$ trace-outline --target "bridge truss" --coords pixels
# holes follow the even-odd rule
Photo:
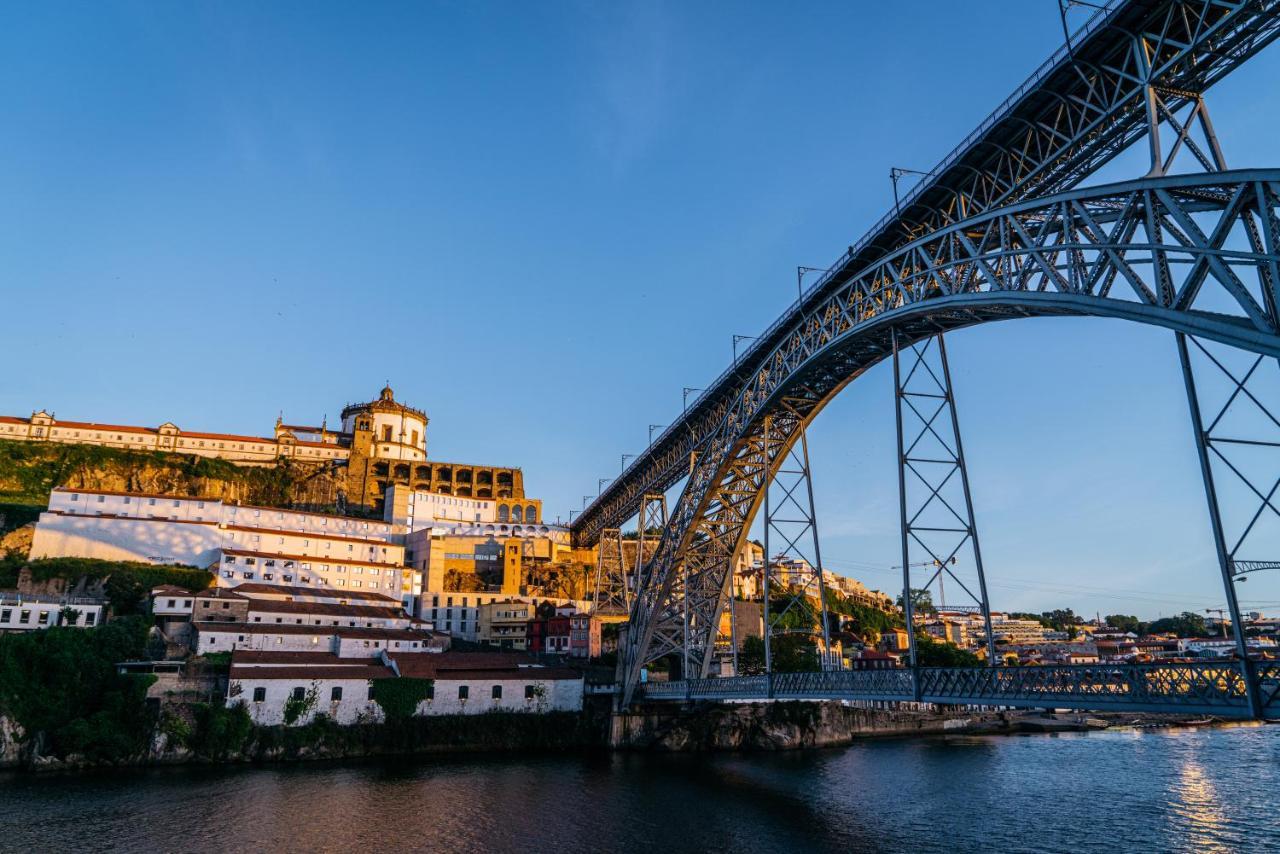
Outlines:
[[[1267,357],[1280,357],[1280,170],[1227,171],[1202,96],[1204,91],[1280,33],[1280,1],[1125,0],[1098,12],[1068,50],[1053,57],[841,259],[578,517],[573,529],[579,542],[594,542],[600,530],[633,516],[640,496],[665,490],[687,473],[686,483],[636,594],[619,660],[625,702],[630,701],[645,663],[678,652],[689,675],[706,676],[736,557],[769,488],[807,425],[838,391],[878,361],[922,348],[951,329],[1015,317],[1072,315],[1121,318],[1170,328],[1177,336],[1193,410],[1198,406],[1185,342],[1214,342]],[[1151,151],[1151,169],[1138,181],[1064,192],[1145,134]],[[950,404],[956,444],[948,461],[963,483],[965,513],[956,513],[961,546],[971,542],[982,593],[972,596],[985,614],[988,608],[949,381],[942,397]],[[1210,469],[1205,468],[1206,487],[1235,626],[1240,625],[1232,584],[1234,552],[1226,552]],[[1021,697],[1002,670],[959,676],[965,696],[979,696],[984,684]],[[1263,692],[1237,630],[1244,696],[1254,716],[1261,715]],[[912,669],[912,699],[935,696],[924,670]],[[1205,174],[1168,176],[1178,156],[1193,157]],[[1211,444],[1196,411],[1193,415],[1203,465]],[[1044,701],[1071,690],[1023,691]],[[940,578],[955,553],[934,555]],[[792,675],[770,674],[771,694]],[[905,594],[911,587],[908,549],[904,546]],[[863,685],[864,673],[830,675]],[[912,461],[900,444],[900,473]],[[904,506],[903,544],[912,533]],[[1269,509],[1275,488],[1258,495]]]
[[[1209,715],[1230,719],[1280,719],[1280,663],[1259,663],[1254,681],[1261,687],[1260,708],[1255,714],[1250,697],[1250,686],[1234,662],[1200,662],[1194,663],[1126,665],[1072,665],[1005,668],[933,668],[797,673],[647,683],[641,694],[646,701],[842,700],[854,702],[925,702],[938,704],[1008,708],[1070,708],[1099,711],[1137,711],[1161,713]]]

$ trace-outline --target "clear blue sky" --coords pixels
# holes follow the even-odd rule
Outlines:
[[[46,3],[7,8],[0,31],[0,243],[6,362],[0,413],[25,414],[45,406],[62,417],[262,434],[280,411],[295,422],[334,418],[345,402],[370,398],[388,378],[400,397],[428,410],[433,457],[523,466],[529,491],[564,516],[680,405],[680,387],[703,385],[727,364],[732,333],[755,334],[792,300],[796,264],[826,265],[891,204],[888,167],[929,168],[1062,41],[1055,0],[979,3],[732,3]],[[1104,321],[1042,319],[958,332],[949,342],[995,606],[1161,614],[1222,603],[1171,334]],[[889,590],[898,553],[890,377],[881,365],[834,402],[812,430],[824,548],[831,566]],[[1233,165],[1274,165],[1280,52],[1272,48],[1211,93],[1213,116]],[[1246,601],[1280,603],[1280,581],[1256,577],[1245,586]],[[1110,177],[1135,177],[1144,167],[1132,156],[1111,167]]]

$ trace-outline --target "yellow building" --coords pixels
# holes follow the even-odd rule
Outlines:
[[[503,649],[523,651],[528,648],[528,623],[535,617],[535,607],[533,603],[517,599],[505,599],[480,605],[478,622],[479,630],[478,638],[481,643],[497,646]]]

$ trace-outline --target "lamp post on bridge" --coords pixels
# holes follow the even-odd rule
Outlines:
[[[733,337],[733,351],[734,353],[733,362],[735,366],[738,360],[737,347],[738,343],[743,340],[758,340],[759,336],[739,335],[735,334]]]
[[[654,424],[650,424],[648,428],[649,432],[649,438],[648,447],[652,448],[653,442],[653,434],[656,429],[662,429],[667,425]]]
[[[797,266],[797,281],[798,299],[797,306],[803,299],[803,280],[804,276],[811,272],[829,273],[832,268],[823,268],[807,266]]]
[[[926,176],[930,173],[917,170],[898,167],[891,167],[889,174],[892,183],[895,202],[895,214],[900,216],[900,202],[898,190],[898,182],[901,177],[908,175]]]
[[[625,453],[621,455],[621,467],[620,474],[626,470],[626,465],[628,458],[634,459],[638,454]]]
[[[592,498],[592,497],[588,495],[583,495],[583,509],[584,511],[588,503]]]
[[[683,387],[683,396],[682,411],[687,411],[687,401],[690,392],[698,392],[705,391],[705,389],[699,388]]]
[[[612,480],[612,478],[609,478],[600,478],[598,481],[598,497],[602,494],[603,486]]]

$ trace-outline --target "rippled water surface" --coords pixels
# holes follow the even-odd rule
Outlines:
[[[644,754],[521,758],[447,758],[405,762],[220,769],[167,769],[65,777],[0,776],[0,851],[240,851],[686,851],[1043,851],[1047,852],[1280,851],[1280,726],[1243,726],[1226,728],[1111,732],[1076,735],[868,741],[846,749],[802,753],[700,756]]]

